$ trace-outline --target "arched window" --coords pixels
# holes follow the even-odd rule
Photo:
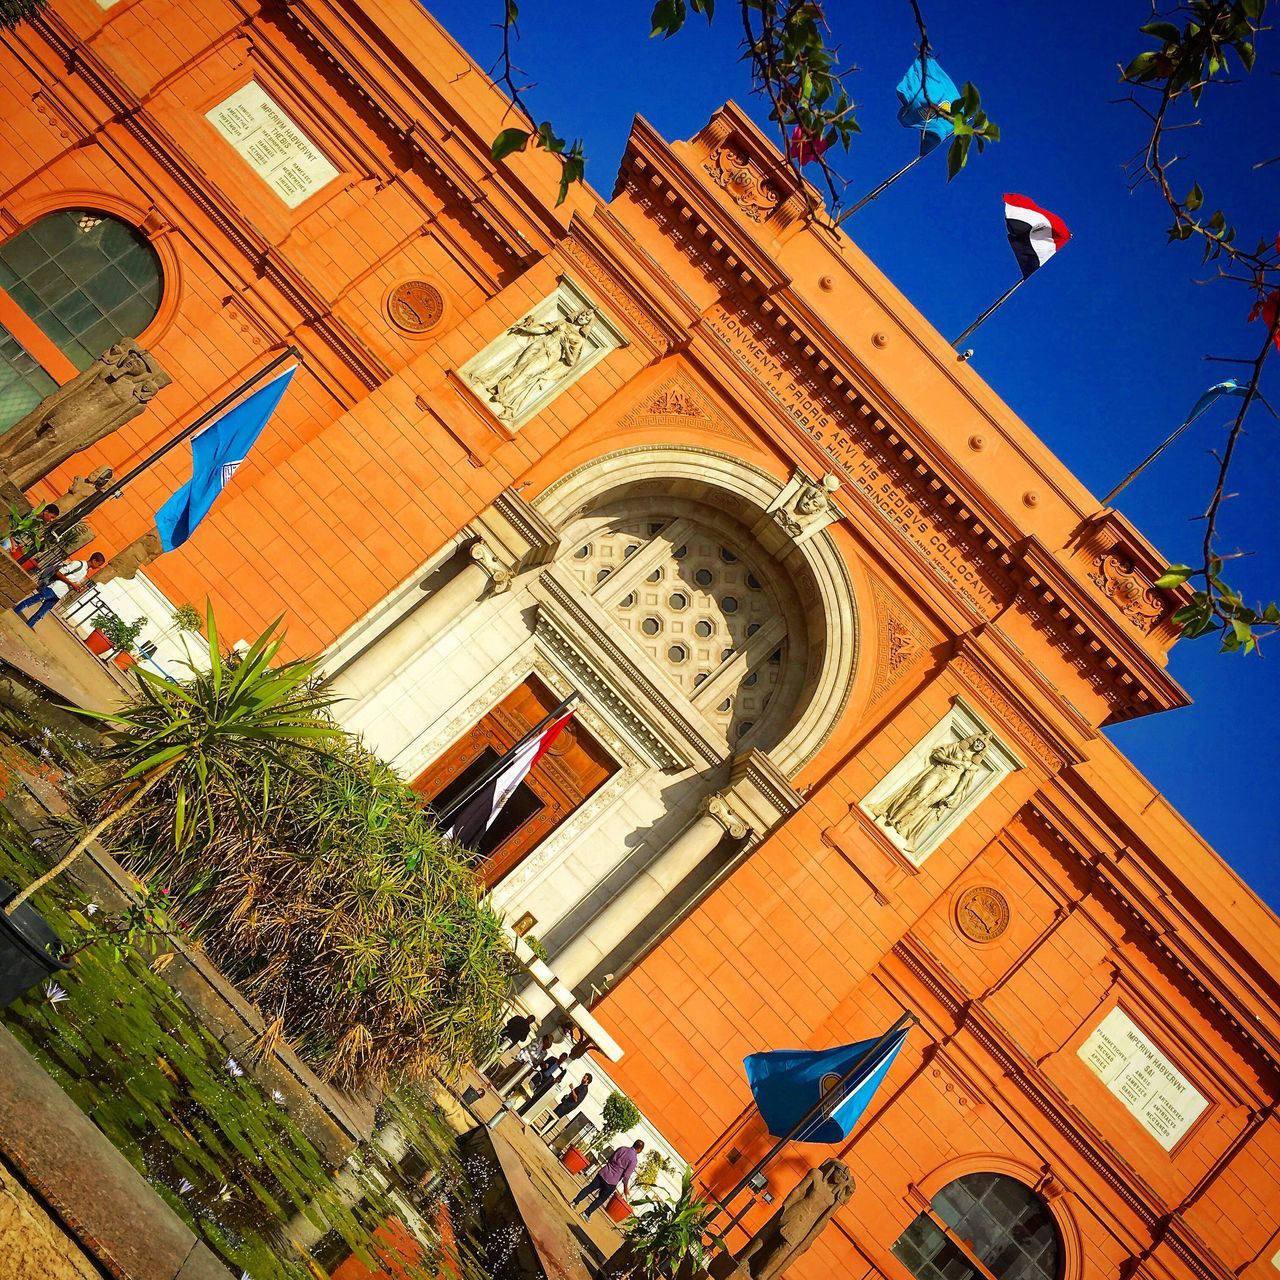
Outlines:
[[[1059,1233],[1045,1204],[1027,1187],[1013,1178],[993,1173],[976,1173],[952,1181],[933,1197],[928,1211],[919,1215],[891,1248],[894,1255],[920,1280],[1058,1280],[1060,1247]]]
[[[137,337],[157,314],[163,285],[160,260],[141,232],[117,218],[94,210],[72,209],[50,213],[0,245],[0,431],[6,430],[59,384],[65,383],[120,339]]]

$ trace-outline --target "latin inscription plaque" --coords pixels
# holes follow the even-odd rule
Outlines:
[[[1123,1010],[1116,1008],[1109,1013],[1080,1047],[1077,1053],[1142,1126],[1167,1151],[1173,1147],[1205,1109],[1208,1102],[1167,1059]]]
[[[339,172],[260,85],[251,81],[207,113],[206,117],[223,138],[230,143],[245,161],[290,208],[295,208],[316,191],[338,176]]]

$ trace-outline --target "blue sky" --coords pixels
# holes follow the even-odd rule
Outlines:
[[[1060,215],[1075,239],[973,338],[974,367],[1096,493],[1103,494],[1180,422],[1203,388],[1236,370],[1202,360],[1204,354],[1253,355],[1261,338],[1239,285],[1197,283],[1213,275],[1190,246],[1166,245],[1167,210],[1149,187],[1129,194],[1122,165],[1143,141],[1143,118],[1118,99],[1117,66],[1150,45],[1136,30],[1150,14],[1145,0],[1090,0],[1074,5],[1019,7],[1016,22],[979,17],[971,7],[934,0],[924,6],[935,54],[954,80],[975,82],[1005,137],[948,186],[941,151],[844,225],[856,241],[943,334],[956,334],[1018,276],[1003,230],[1001,193],[1018,191]],[[522,0],[517,60],[536,86],[527,95],[534,110],[567,137],[584,136],[591,185],[609,192],[634,113],[642,114],[669,139],[688,138],[731,96],[766,124],[739,60],[737,7],[726,0],[711,30],[698,18],[668,42],[647,38],[650,5],[618,0],[593,5]],[[1280,702],[1280,638],[1263,661],[1219,654],[1210,640],[1176,646],[1170,669],[1196,700],[1193,706],[1110,730],[1117,743],[1273,908],[1280,908],[1280,741],[1275,729]],[[1208,208],[1223,206],[1248,243],[1280,233],[1280,164],[1251,168],[1277,152],[1275,122],[1280,119],[1280,57],[1272,36],[1251,79],[1204,98],[1200,128],[1175,134],[1182,185],[1200,181]],[[853,86],[864,133],[837,165],[861,195],[912,156],[915,138],[897,125],[894,87],[913,55],[915,34],[907,1],[874,5],[829,5],[846,58],[860,67]],[[1225,414],[1209,414],[1117,503],[1172,561],[1195,562],[1202,512],[1217,468],[1208,450],[1222,439]],[[1273,496],[1280,485],[1280,424],[1261,411],[1240,451],[1221,549],[1253,552],[1231,574],[1249,595],[1280,591],[1280,539]],[[429,0],[428,6],[486,70],[497,56],[500,0]],[[1279,358],[1263,386],[1280,409]]]

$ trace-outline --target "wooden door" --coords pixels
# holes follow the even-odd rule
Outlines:
[[[534,767],[478,848],[480,872],[489,888],[497,884],[619,767],[574,717]],[[556,707],[560,700],[537,677],[529,676],[410,784],[428,804],[439,800],[438,808],[450,804],[491,761],[503,754]]]

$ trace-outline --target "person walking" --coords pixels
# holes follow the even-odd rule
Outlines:
[[[575,1208],[583,1201],[594,1195],[595,1199],[590,1203],[582,1216],[584,1220],[589,1220],[593,1213],[608,1201],[619,1188],[624,1197],[629,1194],[631,1182],[637,1167],[640,1153],[644,1150],[645,1144],[643,1140],[636,1140],[632,1145],[615,1147],[592,1179],[570,1203]]]
[[[520,1048],[528,1037],[535,1020],[534,1014],[515,1014],[507,1021],[502,1030],[497,1044],[480,1070],[492,1077],[499,1073],[504,1065],[502,1059],[509,1048]]]
[[[565,1074],[568,1055],[563,1053],[554,1058],[549,1058],[540,1071],[533,1079],[531,1095],[527,1101],[517,1110],[517,1114],[523,1116],[532,1110],[551,1090],[557,1080]]]
[[[35,593],[14,606],[14,610],[32,630],[55,606],[59,600],[70,592],[80,590],[91,575],[100,570],[106,563],[105,555],[95,551],[86,562],[75,560],[69,561],[40,579]],[[35,606],[35,613],[29,616],[25,611]]]
[[[593,1078],[590,1073],[585,1073],[579,1083],[562,1096],[545,1124],[537,1132],[545,1135],[561,1121],[578,1109],[587,1098],[590,1084]]]

